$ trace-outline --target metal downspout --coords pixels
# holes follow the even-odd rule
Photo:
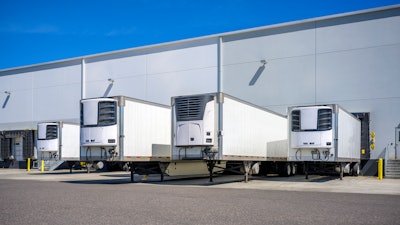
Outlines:
[[[217,86],[218,93],[218,97],[217,95],[218,101],[218,159],[222,161],[223,155],[223,105],[223,77],[222,62],[223,58],[222,49],[222,37],[219,37],[218,44],[218,79],[217,83],[218,87]]]
[[[119,128],[119,144],[118,142],[119,150],[119,155],[120,161],[124,161],[123,156],[124,158],[124,112],[125,102],[125,98],[124,96],[120,96],[118,100],[119,116],[118,120]]]
[[[334,139],[335,157],[335,161],[337,161],[339,160],[338,153],[338,143],[339,145],[338,138],[339,138],[338,135],[339,134],[338,130],[339,126],[338,127],[339,119],[339,110],[338,105],[333,105],[333,109],[335,117],[334,116],[335,120],[334,127],[335,125],[334,137],[335,135]]]
[[[58,127],[59,133],[58,131],[59,135],[58,133],[59,137],[59,160],[62,160],[62,146],[63,142],[62,135],[63,135],[62,130],[63,126],[63,122],[59,122]]]

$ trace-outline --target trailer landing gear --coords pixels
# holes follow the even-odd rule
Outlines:
[[[243,163],[245,172],[244,175],[244,181],[246,184],[249,180],[249,176],[252,168],[255,163],[255,162],[248,161],[244,161]]]
[[[129,165],[130,169],[130,173],[131,183],[135,182],[134,181],[134,174],[135,170],[134,172],[135,169],[132,161],[131,163],[130,161]]]
[[[217,153],[217,152],[208,147],[207,147],[203,150],[203,154],[206,156],[207,160],[206,159],[207,166],[209,173],[210,182],[213,182],[213,170],[216,164],[216,160],[214,160]]]
[[[207,166],[209,173],[209,182],[213,182],[213,170],[215,166],[216,162],[215,160],[207,160]]]
[[[159,166],[161,173],[160,172],[161,178],[161,182],[164,182],[164,178],[165,172],[169,164],[170,163],[165,163],[161,162],[160,161]]]
[[[72,172],[73,166],[77,163],[74,161],[68,161],[68,165],[70,172],[71,174]]]

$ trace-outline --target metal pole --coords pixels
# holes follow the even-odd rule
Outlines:
[[[30,172],[31,168],[30,169],[31,159],[29,158],[27,158],[27,171]]]
[[[125,102],[125,97],[123,96],[119,97],[118,100],[119,118],[118,120],[117,120],[119,124],[119,137],[118,141],[119,151],[120,160],[123,161],[124,161],[124,155],[125,157],[124,150],[124,139],[125,135],[124,134],[124,123],[126,122],[124,116],[124,108],[126,103]],[[114,158],[114,155],[113,156]]]
[[[380,158],[378,160],[378,179],[381,180],[383,179],[383,160],[384,159]]]

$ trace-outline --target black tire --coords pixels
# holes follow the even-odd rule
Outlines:
[[[343,180],[344,172],[344,165],[342,163],[338,166],[340,166],[340,175],[339,173],[340,177],[340,180]]]
[[[359,163],[355,163],[353,166],[352,171],[352,175],[355,176],[359,176],[360,172],[360,168]]]
[[[292,176],[296,175],[297,171],[297,166],[294,162],[292,165],[291,163],[291,174]]]
[[[283,165],[281,169],[281,176],[288,177],[291,175],[291,165],[290,163],[287,163],[283,164]]]

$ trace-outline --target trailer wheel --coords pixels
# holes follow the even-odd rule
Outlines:
[[[360,172],[360,170],[359,163],[355,163],[353,166],[352,175],[355,176],[359,176]]]
[[[339,169],[340,168],[339,172],[340,174],[340,180],[343,180],[344,172],[344,167],[342,163],[340,163],[339,167],[340,165]]]
[[[291,174],[292,176],[296,175],[297,171],[297,166],[294,162],[292,165],[291,163]]]
[[[291,175],[291,164],[289,163],[285,163],[285,165],[284,163],[281,171],[281,175],[287,177]]]
[[[260,173],[260,162],[259,164],[258,162],[254,164],[251,169],[251,173],[252,175],[256,175]]]

